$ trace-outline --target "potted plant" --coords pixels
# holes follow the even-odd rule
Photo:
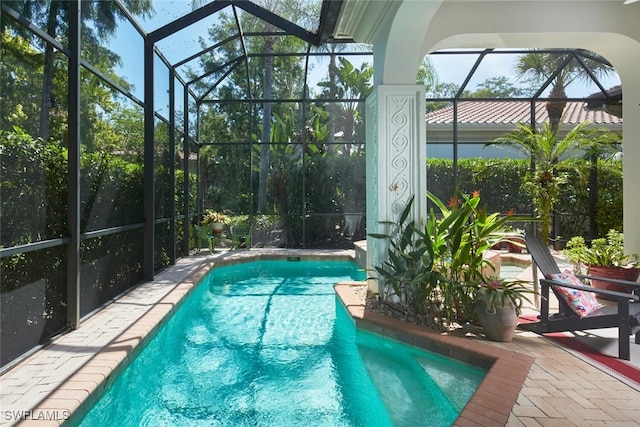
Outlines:
[[[433,270],[434,262],[434,251],[430,240],[422,238],[419,226],[412,220],[408,219],[414,199],[412,196],[396,223],[389,223],[393,228],[393,235],[371,233],[370,237],[388,239],[387,258],[381,266],[375,266],[378,276],[383,281],[380,296],[382,302],[392,299],[396,299],[409,311],[416,313],[424,313],[428,306],[427,302],[436,288],[439,282],[443,279],[441,275]]]
[[[211,224],[212,234],[216,235],[220,235],[223,231],[224,225],[228,223],[228,217],[222,213],[211,210],[207,210],[204,214],[202,224]]]
[[[624,234],[614,229],[610,229],[605,237],[594,239],[589,247],[582,236],[575,236],[568,241],[563,253],[574,266],[575,271],[581,274],[583,265],[587,267],[587,275],[606,278],[626,280],[634,282],[638,279],[640,272],[638,265],[640,260],[638,254],[624,254]],[[627,288],[622,285],[617,285],[605,280],[591,279],[593,287],[617,291],[627,292]]]
[[[513,210],[503,214],[488,211],[487,207],[481,205],[480,192],[475,191],[469,195],[458,192],[446,204],[433,194],[428,191],[427,196],[439,212],[431,209],[424,234],[432,241],[435,253],[434,268],[446,278],[442,287],[443,309],[447,314],[455,317],[458,322],[471,319],[475,311],[475,303],[473,299],[473,288],[470,284],[484,282],[486,278],[497,274],[494,263],[486,256],[491,248],[507,239],[505,233],[509,221],[522,221],[523,217],[516,216]]]
[[[492,278],[485,283],[483,283],[476,288],[474,295],[474,299],[476,303],[476,312],[478,319],[482,325],[486,336],[493,341],[506,342],[511,341],[518,323],[518,318],[524,301],[531,302],[526,294],[534,292],[525,286],[524,282]]]
[[[486,208],[480,207],[480,192],[469,195],[458,193],[446,204],[429,192],[428,198],[438,210],[438,216],[433,208],[425,220],[408,218],[414,198],[410,199],[398,221],[388,223],[392,231],[391,235],[370,233],[370,237],[386,239],[388,243],[387,258],[380,266],[375,266],[377,277],[381,282],[381,299],[396,298],[416,314],[429,313],[436,324],[444,329],[449,329],[472,319],[475,311],[474,290],[488,275],[495,274],[495,268],[485,253],[504,238],[503,232],[507,221],[517,219],[511,211],[505,215],[487,212]]]

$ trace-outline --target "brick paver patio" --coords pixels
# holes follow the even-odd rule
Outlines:
[[[93,391],[102,389],[117,372],[121,361],[136,354],[137,345],[144,342],[161,320],[192,287],[214,261],[231,256],[222,252],[213,256],[197,256],[181,259],[175,265],[159,274],[154,281],[140,286],[85,321],[80,329],[59,337],[52,343],[39,350],[0,377],[0,425],[50,426],[59,425],[74,411],[81,416],[91,404],[87,399]],[[529,332],[517,331],[514,341],[507,343],[493,343],[480,338],[463,338],[470,346],[495,347],[497,352],[520,353],[525,361],[531,356],[532,363],[506,421],[508,426],[538,426],[599,425],[640,426],[640,391],[630,386],[541,337]],[[491,407],[500,408],[501,395],[497,392],[495,396],[485,396],[476,412],[477,419],[459,419],[458,425],[505,425],[501,418],[493,415]],[[237,253],[231,257],[262,257],[274,251],[251,250]],[[279,251],[280,254],[295,255],[295,251]],[[353,251],[345,251],[337,256],[353,255]],[[317,251],[317,256],[327,255],[327,251]]]

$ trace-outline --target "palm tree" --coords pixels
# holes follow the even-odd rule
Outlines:
[[[552,212],[560,194],[561,185],[566,182],[566,177],[559,173],[560,167],[569,157],[583,154],[585,150],[604,139],[608,132],[607,130],[588,128],[589,122],[582,122],[568,132],[563,138],[559,138],[557,132],[550,123],[546,122],[539,131],[526,124],[520,123],[515,130],[502,137],[496,139],[485,145],[502,144],[515,147],[530,157],[534,168],[524,177],[522,188],[532,197],[535,208],[539,216],[540,232],[542,240],[547,242],[549,238]]]
[[[595,53],[583,50],[566,51],[562,50],[555,51],[551,50],[539,51],[533,50],[517,58],[515,69],[520,78],[530,78],[543,85],[541,89],[545,89],[548,84],[552,84],[548,102],[546,106],[549,117],[551,128],[554,132],[558,131],[559,125],[566,103],[567,94],[565,90],[568,85],[577,80],[588,82],[593,81],[593,77],[604,77],[615,73],[615,69],[603,58]]]

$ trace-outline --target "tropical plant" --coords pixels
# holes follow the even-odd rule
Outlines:
[[[223,213],[211,210],[204,211],[203,217],[202,224],[209,224],[218,223],[227,224],[229,221],[229,217]]]
[[[443,309],[448,319],[467,319],[471,317],[474,309],[473,294],[478,283],[484,282],[488,272],[496,268],[485,256],[485,252],[506,239],[505,234],[507,221],[521,220],[511,211],[504,215],[497,213],[487,213],[486,207],[480,207],[480,192],[475,192],[470,196],[463,194],[455,194],[449,201],[447,206],[429,191],[428,198],[440,210],[437,217],[433,208],[430,212],[424,235],[431,240],[434,248],[435,264],[434,268],[446,278],[441,286],[443,302]]]
[[[358,68],[345,58],[340,56],[339,61],[339,65],[330,65],[330,76],[334,76],[334,82],[330,81],[317,83],[319,87],[325,87],[324,96],[333,96],[339,99],[350,99],[341,103],[343,122],[335,124],[342,127],[342,138],[345,143],[343,151],[346,156],[352,153],[352,145],[358,124],[363,122],[364,114],[361,99],[365,99],[373,90],[371,79],[373,75],[373,67],[369,64],[365,62]]]
[[[500,144],[514,146],[530,157],[533,168],[524,178],[522,188],[532,197],[535,208],[540,218],[540,232],[542,240],[547,242],[549,238],[552,212],[560,194],[561,187],[566,181],[565,175],[560,173],[559,165],[572,156],[576,156],[589,146],[607,140],[609,132],[601,129],[588,128],[590,122],[582,122],[569,131],[563,138],[559,138],[551,124],[547,122],[539,131],[523,123],[518,124],[517,128],[503,137],[498,138],[485,145]]]
[[[516,310],[516,312],[519,316],[524,301],[531,302],[527,295],[535,292],[526,286],[524,282],[515,280],[507,280],[496,278],[492,278],[477,287],[474,294],[474,298],[476,302],[482,299],[486,305],[486,309],[490,314],[496,312],[496,307],[504,307],[511,304]]]
[[[413,220],[407,221],[414,200],[412,196],[396,223],[390,223],[394,228],[392,236],[373,233],[369,236],[376,238],[388,239],[387,259],[379,266],[374,267],[382,280],[381,295],[382,300],[386,300],[393,296],[397,296],[408,308],[417,313],[423,313],[426,309],[428,300],[444,278],[440,273],[433,270],[434,264],[434,251],[430,239],[425,239]]]
[[[577,271],[581,271],[583,263],[589,266],[622,267],[636,267],[640,262],[639,254],[626,254],[624,250],[624,234],[614,229],[610,229],[605,237],[592,240],[590,247],[586,243],[584,237],[580,236],[576,236],[570,239],[567,243],[563,253],[572,264]]]
[[[416,313],[423,313],[430,310],[437,324],[445,328],[472,319],[475,308],[474,294],[480,283],[486,282],[487,272],[495,268],[483,254],[494,245],[506,239],[504,233],[507,221],[517,218],[511,213],[504,215],[496,213],[488,214],[484,208],[480,209],[480,194],[475,192],[472,196],[463,195],[452,197],[448,207],[433,194],[428,193],[428,197],[440,211],[438,217],[432,209],[426,223],[421,225],[414,220],[407,220],[414,198],[410,200],[397,222],[391,224],[393,229],[391,235],[370,233],[370,237],[388,239],[387,258],[381,266],[374,266],[382,282],[381,298],[386,299],[395,295]]]

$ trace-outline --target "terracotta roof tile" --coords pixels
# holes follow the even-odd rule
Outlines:
[[[526,101],[460,101],[458,105],[458,123],[471,124],[513,124],[530,121],[530,102]],[[567,124],[577,124],[587,120],[596,124],[621,124],[623,119],[602,111],[588,111],[584,109],[585,102],[569,101],[565,108],[562,123]],[[451,124],[453,120],[453,106],[433,111],[426,115],[427,124]],[[548,116],[545,102],[537,102],[536,107],[536,123],[542,123],[548,121]]]

